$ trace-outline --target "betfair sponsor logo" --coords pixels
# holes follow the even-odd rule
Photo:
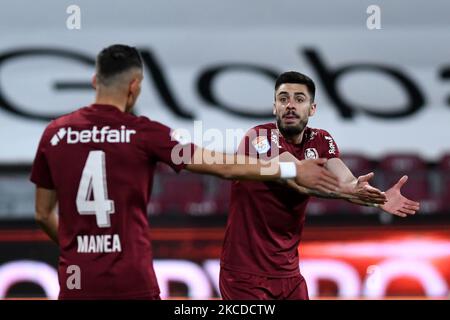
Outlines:
[[[60,128],[58,132],[54,134],[50,142],[52,146],[55,146],[65,139],[67,144],[88,143],[130,143],[133,135],[136,134],[136,130],[128,129],[124,126],[121,126],[120,129],[113,129],[108,126],[103,127],[99,128],[95,126],[91,129],[79,130],[71,128]]]

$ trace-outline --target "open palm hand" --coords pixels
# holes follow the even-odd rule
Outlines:
[[[402,217],[405,217],[409,215],[414,215],[420,208],[420,203],[411,200],[405,197],[401,193],[401,189],[408,179],[408,176],[403,176],[395,185],[385,192],[387,198],[387,202],[380,206],[382,210],[388,213]]]

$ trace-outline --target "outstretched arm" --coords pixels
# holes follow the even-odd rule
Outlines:
[[[373,177],[373,172],[357,178],[353,175],[346,165],[338,158],[328,159],[325,165],[327,169],[338,177],[339,183],[339,189],[333,192],[324,192],[315,188],[315,186],[308,188],[296,185],[295,181],[288,181],[287,183],[290,187],[295,189],[299,192],[307,194],[315,197],[341,199],[347,200],[356,199],[366,202],[378,204],[383,204],[386,200],[385,194],[370,185],[368,181]],[[285,152],[279,156],[280,161],[291,161],[302,162],[287,152]]]
[[[283,171],[283,166],[275,159],[271,161],[264,161],[238,154],[225,154],[197,147],[190,163],[186,165],[186,169],[192,172],[215,175],[226,179],[249,180],[278,180],[284,176]],[[322,166],[326,163],[327,159],[317,159],[298,162],[292,162],[295,169],[293,180],[296,184],[309,188],[314,187],[320,191],[327,193],[336,191],[339,185],[337,177]]]

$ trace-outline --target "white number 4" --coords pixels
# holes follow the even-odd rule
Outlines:
[[[82,215],[96,215],[96,221],[98,226],[102,228],[110,227],[110,214],[114,214],[114,202],[108,199],[106,180],[105,159],[105,153],[102,151],[91,151],[88,156],[82,174],[76,198],[76,204],[78,212]]]

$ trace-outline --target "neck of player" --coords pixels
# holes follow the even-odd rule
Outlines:
[[[306,128],[299,133],[295,134],[290,134],[287,132],[286,132],[283,130],[278,129],[280,133],[284,138],[286,141],[292,144],[299,144],[302,142],[304,134]]]
[[[107,105],[111,105],[114,106],[120,110],[120,111],[125,112],[126,110],[127,97],[120,95],[112,94],[108,92],[101,92],[97,91],[96,95],[95,104]]]

